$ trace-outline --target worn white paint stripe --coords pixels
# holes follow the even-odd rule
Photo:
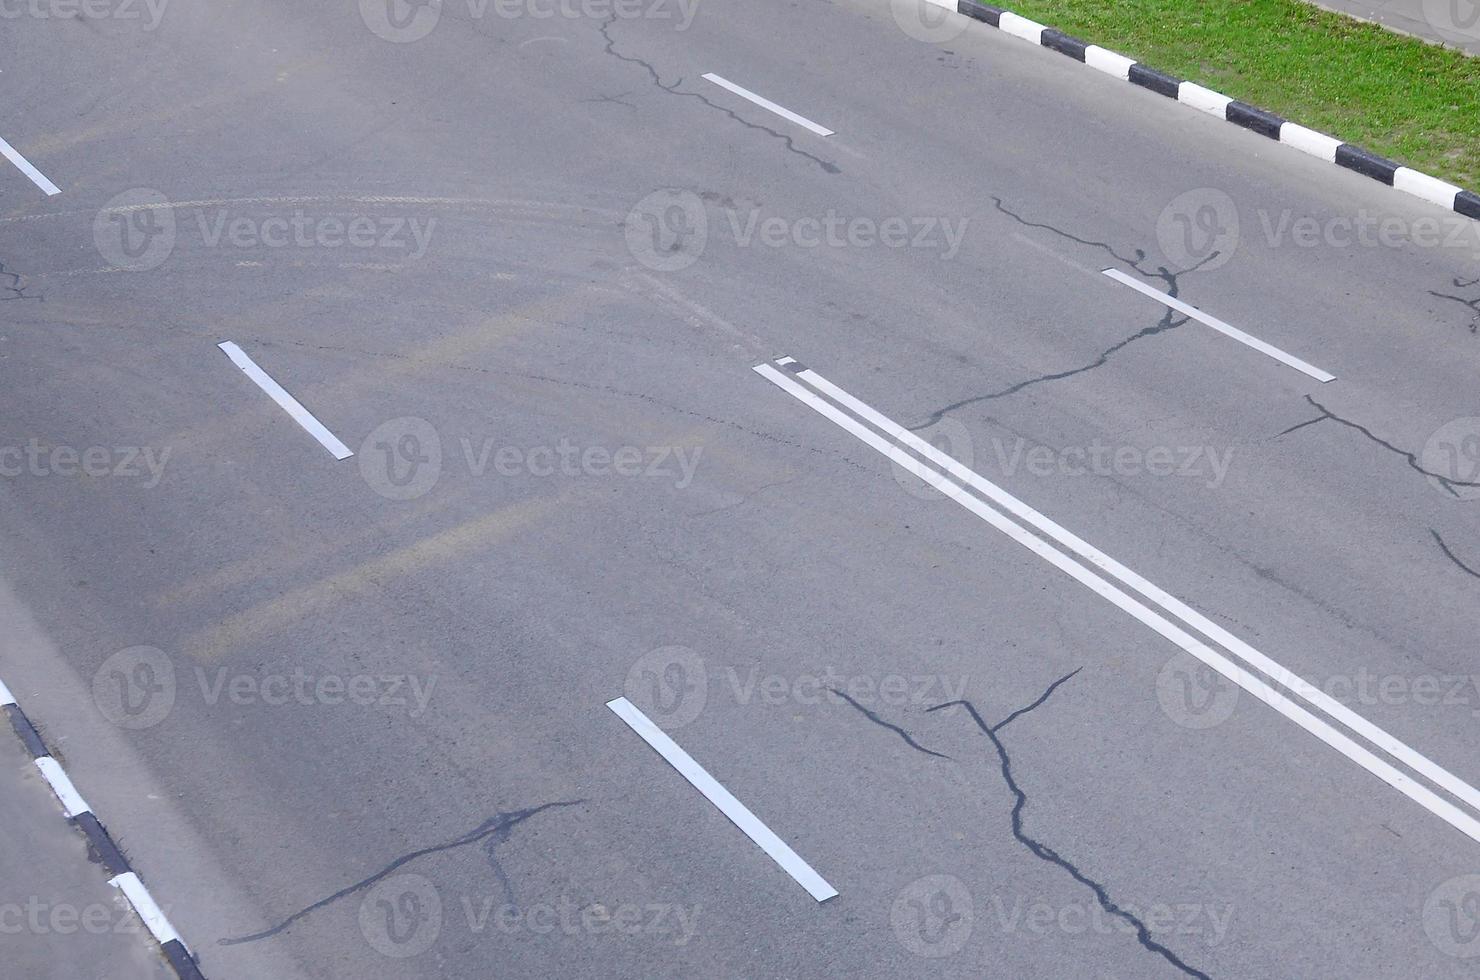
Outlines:
[[[1088,45],[1085,52],[1085,63],[1090,67],[1125,81],[1129,81],[1129,72],[1132,65],[1137,64],[1134,60],[1096,45]]]
[[[47,195],[51,196],[60,193],[60,189],[7,142],[0,137],[0,152],[18,168]]]
[[[249,357],[236,343],[228,341],[217,345],[242,371],[307,431],[312,435],[339,460],[352,456],[353,452]]]
[[[1281,126],[1279,137],[1280,142],[1286,144],[1331,163],[1335,162],[1337,150],[1344,142],[1314,130],[1286,121]]]
[[[1444,207],[1453,209],[1456,196],[1461,192],[1461,188],[1407,167],[1399,167],[1394,174],[1394,187],[1398,189]]]
[[[770,365],[758,365],[754,370],[800,401],[952,499],[977,516],[1220,673],[1293,722],[1477,842],[1480,842],[1480,821],[1430,790],[1299,705],[1130,595],[1100,577],[994,509],[955,482],[911,456],[905,449],[888,441]],[[819,389],[836,388],[809,370],[799,375]],[[897,425],[849,395],[851,401],[898,430]],[[1056,527],[1039,516],[1047,526]]]
[[[73,818],[91,810],[76,789],[60,764],[52,757],[46,756],[34,760],[43,777],[47,781],[62,804],[67,816]]]
[[[1480,791],[1442,767],[1184,603],[916,435],[908,431],[811,370],[803,370],[799,377],[910,449],[914,450],[1028,525],[1138,593],[1290,691],[1480,812]]]
[[[608,707],[641,737],[768,855],[810,893],[815,900],[822,902],[839,894],[834,888],[645,715],[625,698],[621,697],[607,703]]]
[[[723,88],[823,137],[834,135],[833,131],[822,126],[713,73],[706,73],[702,77]]]
[[[1040,45],[1045,26],[1016,14],[1005,11],[999,17],[999,28],[1006,33]]]
[[[1202,323],[1221,333],[1234,339],[1323,383],[1335,380],[1335,376],[1195,308],[1118,270],[1106,269],[1104,275],[1164,304],[1170,308]]]
[[[1213,115],[1226,119],[1226,108],[1232,99],[1217,92],[1189,81],[1183,81],[1178,88],[1178,101]]]
[[[17,703],[14,697],[1,679],[0,682],[0,707]]]
[[[112,879],[110,883],[122,891],[158,942],[162,945],[172,941],[180,941],[180,937],[164,913],[156,903],[135,872],[127,872]]]

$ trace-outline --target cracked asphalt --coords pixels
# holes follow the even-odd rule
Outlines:
[[[519,976],[1467,977],[1480,945],[1480,845],[756,376],[753,365],[789,354],[1128,566],[1471,784],[1479,780],[1480,668],[1475,655],[1480,483],[1478,234],[1366,244],[1289,231],[1363,217],[1414,231],[1443,212],[977,25],[930,43],[900,27],[902,4],[707,0],[687,22],[676,4],[570,6],[554,16],[453,0],[375,20],[376,0],[299,4],[172,0],[159,19],[26,16],[0,21],[0,133],[63,190],[49,199],[7,163],[0,177],[0,677],[40,727],[212,979]],[[39,976],[64,937],[6,916],[31,901],[65,904],[92,867],[33,873],[40,856],[70,852],[19,822],[0,861],[0,958]],[[840,892],[819,904],[603,705],[625,695]],[[1101,275],[1122,271],[1338,376],[1324,386]],[[232,340],[356,454],[338,462],[215,348]],[[160,965],[113,938],[58,952],[53,976],[146,977]],[[835,131],[823,139],[703,79],[710,71]]]

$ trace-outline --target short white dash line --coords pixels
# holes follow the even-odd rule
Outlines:
[[[1104,269],[1104,275],[1131,288],[1256,350],[1323,383],[1335,380],[1335,376],[1257,338],[1199,310],[1118,270]]]
[[[48,196],[59,194],[61,190],[7,142],[0,137],[0,152],[17,167]]]
[[[228,341],[217,345],[248,377],[339,460],[352,456],[353,452],[249,357],[236,343]]]
[[[832,136],[834,132],[765,98],[713,73],[706,73],[702,77],[723,88],[823,137]]]
[[[608,707],[667,761],[726,816],[819,902],[835,897],[839,893],[810,866],[644,714],[623,696],[607,703]]]

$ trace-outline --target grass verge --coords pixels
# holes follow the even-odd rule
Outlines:
[[[1480,59],[1408,37],[1294,0],[999,0],[1002,7],[1159,69],[1188,79],[1468,189],[1480,190]]]

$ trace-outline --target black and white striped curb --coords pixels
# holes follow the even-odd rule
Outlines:
[[[1232,99],[1210,89],[1148,67],[1102,47],[1088,43],[998,7],[981,4],[971,0],[923,0],[998,28],[1013,36],[1060,52],[1097,70],[1168,97],[1305,152],[1464,215],[1480,220],[1480,195],[1399,164],[1361,148],[1294,123],[1272,113]]]
[[[33,758],[38,769],[59,800],[66,816],[85,835],[96,858],[106,870],[111,885],[120,890],[160,945],[169,962],[181,980],[203,980],[201,972],[185,945],[107,830],[78,792],[60,764],[52,756],[39,734],[4,683],[0,680],[0,703],[13,729]]]

